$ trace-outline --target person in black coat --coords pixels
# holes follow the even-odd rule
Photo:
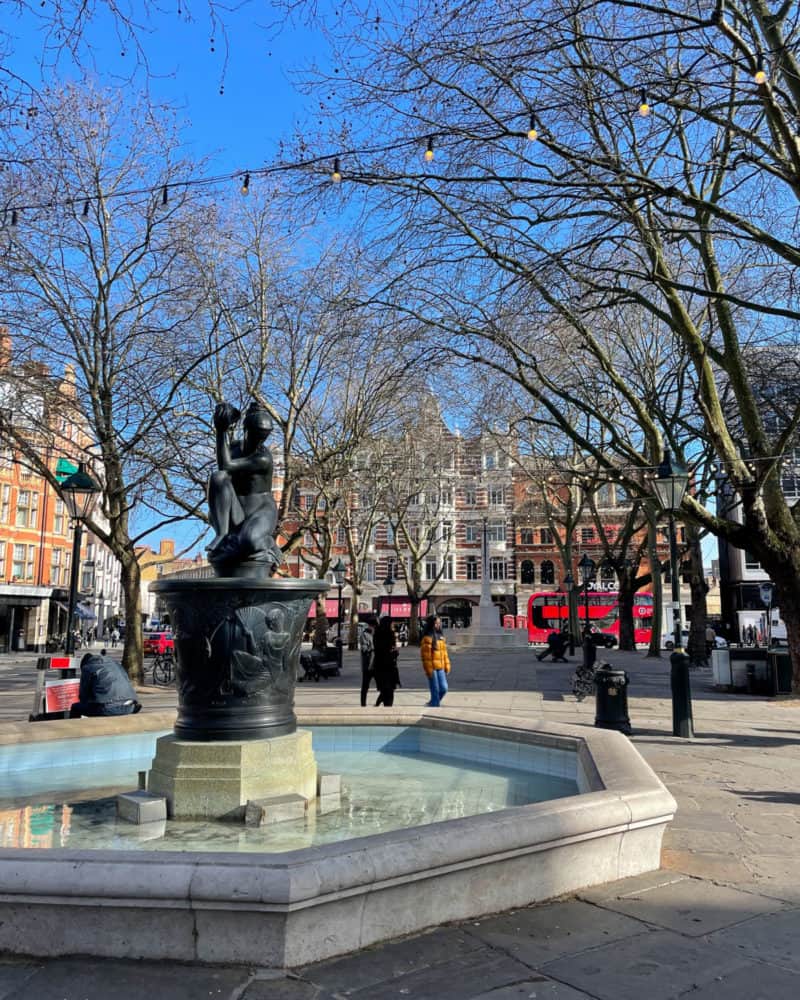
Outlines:
[[[376,706],[383,704],[388,708],[393,705],[395,687],[400,686],[398,669],[397,665],[398,653],[395,634],[388,617],[384,617],[377,626],[373,639],[373,661],[372,670],[375,681],[380,693],[376,702]]]
[[[126,715],[138,712],[142,705],[136,700],[135,693],[127,674],[119,662],[105,655],[104,651],[100,654],[87,653],[81,660],[80,668],[79,701],[71,705],[70,718],[85,716],[93,717]]]
[[[537,656],[538,661],[542,661],[547,655],[551,655],[553,661],[569,662],[565,655],[567,644],[567,638],[565,632],[552,631],[547,638],[548,647]]]

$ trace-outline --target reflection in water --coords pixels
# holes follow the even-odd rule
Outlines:
[[[477,765],[464,767],[450,759],[421,754],[325,751],[316,754],[320,771],[342,774],[343,794],[339,811],[321,814],[311,809],[305,819],[252,829],[239,824],[205,821],[175,821],[137,826],[116,819],[116,802],[107,789],[101,798],[90,799],[85,791],[74,795],[58,793],[59,803],[28,799],[24,806],[0,801],[0,843],[5,847],[141,850],[281,852],[482,813],[578,793],[574,781],[529,772]],[[117,790],[135,788],[136,772],[132,770],[130,781]]]

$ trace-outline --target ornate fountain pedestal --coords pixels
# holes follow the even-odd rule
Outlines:
[[[159,739],[148,782],[149,791],[166,796],[170,818],[243,819],[247,801],[293,793],[312,800],[316,793],[316,768],[309,731],[297,731],[293,703],[302,634],[311,600],[329,584],[315,580],[233,578],[156,581],[150,588],[164,597],[169,611],[175,643],[178,713],[173,735]]]

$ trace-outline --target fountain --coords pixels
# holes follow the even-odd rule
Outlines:
[[[160,581],[153,586],[168,603],[176,638],[179,712],[72,720],[0,726],[0,776],[10,788],[0,823],[6,845],[15,829],[32,831],[24,847],[0,847],[0,951],[21,955],[81,955],[293,967],[346,953],[392,937],[539,901],[659,867],[661,840],[676,803],[624,735],[613,731],[498,715],[396,706],[389,709],[316,708],[295,714],[294,687],[301,633],[309,604],[324,582],[275,579],[275,506],[270,493],[271,461],[263,445],[271,423],[257,406],[247,410],[242,441],[228,442],[228,430],[240,416],[223,403],[215,411],[219,468],[209,486],[210,519],[217,534],[209,550],[218,577],[205,581]],[[292,849],[260,847],[263,829],[232,823],[252,806],[292,797],[308,803],[317,781],[309,727],[319,736],[318,754],[341,748],[372,774],[368,754],[392,755],[397,775],[405,777],[405,755],[455,760],[464,771],[500,772],[500,782],[524,784],[535,771],[559,779],[554,797],[501,800],[493,810],[457,808],[442,819],[426,801],[416,813],[407,812],[397,780],[377,792],[378,802],[396,806],[392,825],[346,827],[356,808],[332,814],[342,835],[314,839],[325,822],[322,809],[309,807]],[[143,753],[148,760],[156,747],[149,775],[150,792],[167,798],[171,820],[133,825],[95,849],[70,844],[69,828],[77,810],[61,809],[60,831],[46,844],[39,824],[52,819],[55,809],[32,798],[34,772],[52,790],[52,763],[65,760],[81,802],[92,795],[81,789],[82,776],[134,772]],[[175,840],[157,843],[163,832],[192,820],[252,839],[241,847]],[[465,783],[458,774],[455,787],[461,796]]]
[[[244,819],[248,803],[290,795],[313,801],[317,788],[317,773],[310,732],[297,730],[293,696],[303,630],[311,600],[328,586],[321,580],[274,579],[273,574],[282,557],[274,539],[278,511],[272,493],[272,456],[264,444],[273,426],[268,412],[253,402],[244,415],[242,437],[231,442],[228,431],[241,420],[241,413],[229,404],[220,403],[214,413],[218,470],[210,477],[208,491],[210,522],[217,535],[209,547],[209,558],[217,577],[212,579],[156,581],[150,588],[165,598],[175,641],[178,712],[173,735],[160,738],[148,780],[148,792],[166,797],[169,818]]]

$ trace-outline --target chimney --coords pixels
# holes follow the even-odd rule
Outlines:
[[[6,368],[10,366],[12,351],[12,343],[8,327],[5,325],[0,325],[0,368]]]
[[[162,539],[160,542],[159,555],[163,557],[174,558],[175,552],[175,544],[174,540],[168,539]]]

